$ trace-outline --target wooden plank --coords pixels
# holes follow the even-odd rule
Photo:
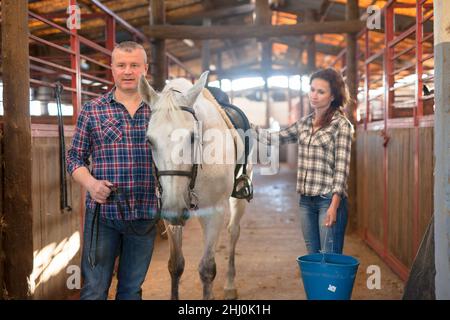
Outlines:
[[[355,217],[351,223],[355,224],[356,231],[362,238],[364,235],[363,229],[367,224],[367,202],[368,182],[367,175],[362,175],[356,176],[357,180],[357,189],[358,191],[356,195],[356,213]],[[359,129],[356,136],[356,145],[357,149],[361,152],[357,152],[356,165],[357,166],[356,170],[359,172],[367,172],[367,153],[365,152],[367,131]]]
[[[411,266],[415,253],[412,252],[413,244],[414,194],[414,129],[410,128],[406,129],[389,129],[390,139],[388,146],[388,175],[389,179],[388,190],[388,251],[400,261],[404,265],[409,268]]]
[[[195,26],[168,25],[152,26],[144,30],[148,37],[160,39],[185,39],[185,38],[202,40],[207,39],[230,39],[257,38],[263,38],[289,36],[311,35],[318,34],[331,34],[354,33],[360,32],[365,25],[364,21],[356,20],[346,21],[318,22],[306,24],[292,25],[277,25],[263,26],[253,25],[213,26],[209,27]]]
[[[74,291],[67,288],[67,267],[71,265],[80,265],[81,257],[81,227],[78,213],[81,203],[80,189],[72,186],[73,181],[69,179],[68,189],[69,201],[73,210],[69,212],[61,212],[59,205],[60,192],[58,138],[54,137],[35,137],[33,141],[33,153],[36,157],[35,161],[41,165],[33,167],[33,189],[37,195],[33,199],[35,219],[39,221],[35,225],[40,227],[35,231],[35,238],[40,240],[34,244],[35,253],[34,270],[36,286],[33,299],[63,299],[73,295]],[[70,146],[70,139],[66,137],[66,146]]]
[[[32,189],[33,191],[32,196],[33,228],[33,252],[37,252],[42,246],[42,241],[41,200],[40,196],[42,192],[41,187],[41,182],[39,173],[42,166],[40,153],[40,149],[35,147],[37,138],[33,137],[32,140],[32,155],[33,159],[32,168]],[[39,296],[42,287],[40,286],[36,287],[36,257],[33,264],[33,271],[31,279],[32,283],[32,291],[33,297]]]
[[[5,282],[9,297],[25,299],[29,297],[28,279],[33,267],[33,236],[31,174],[31,129],[29,109],[29,47],[23,43],[28,43],[28,1],[22,0],[5,0],[1,1],[2,9],[2,58],[4,93],[4,141],[5,185],[9,187],[5,189],[4,209],[7,226],[4,246],[6,255],[5,276]]]
[[[433,197],[434,191],[433,177],[434,163],[434,129],[431,127],[419,129],[419,141],[420,145],[419,154],[419,216],[418,226],[419,240],[420,241],[425,233],[434,209]]]
[[[367,152],[367,166],[363,172],[367,172],[368,186],[368,192],[370,192],[367,196],[367,225],[365,226],[368,233],[377,240],[382,243],[383,235],[384,237],[383,223],[384,201],[384,191],[383,168],[383,140],[380,134],[380,131],[367,131],[367,143],[364,151]]]

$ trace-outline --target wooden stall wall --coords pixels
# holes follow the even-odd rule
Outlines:
[[[81,223],[80,214],[81,190],[79,186],[68,177],[68,193],[69,203],[72,207],[72,211],[62,211],[60,207],[59,146],[57,137],[33,137],[33,147],[32,151],[33,161],[32,181],[33,199],[33,219],[34,263],[32,278],[34,285],[33,299],[63,299],[76,294],[76,275],[81,258]],[[66,147],[70,145],[70,141],[66,137]]]
[[[390,266],[398,273],[401,278],[406,279],[421,240],[430,220],[433,210],[433,127],[421,127],[417,128],[392,128],[388,129],[389,140],[386,150],[383,144],[382,130],[368,130],[358,129],[357,138],[357,168],[358,172],[357,183],[357,231],[363,238],[380,256],[384,257]],[[419,130],[417,136],[419,140],[418,183],[415,185],[415,166],[416,134],[415,130]],[[419,204],[418,216],[415,211],[415,190],[418,184]]]
[[[383,140],[379,131],[360,131],[357,135],[357,172],[359,173],[357,179],[357,213],[358,211],[357,221],[358,231],[363,238],[373,239],[374,245],[381,247],[384,234],[383,222],[384,206],[384,198],[383,159],[384,157],[382,144]]]
[[[399,262],[408,267],[412,264],[413,256],[413,233],[414,205],[414,129],[395,129],[388,132],[391,136],[389,141],[387,150],[388,160],[387,172],[388,176],[387,193],[388,197],[387,202],[388,207],[387,234],[387,251],[393,255]]]

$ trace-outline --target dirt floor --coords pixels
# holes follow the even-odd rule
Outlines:
[[[301,235],[298,214],[298,198],[295,192],[296,174],[295,170],[284,166],[276,176],[260,176],[258,168],[254,177],[254,198],[249,204],[241,223],[241,234],[237,245],[236,268],[236,286],[238,290],[239,299],[252,300],[276,300],[280,299],[291,300],[306,299],[296,258],[307,253]],[[355,234],[346,235],[344,253],[360,259],[360,264],[353,291],[352,299],[401,299],[403,291],[404,284],[375,253]],[[180,285],[180,299],[193,300],[202,299],[202,288],[197,269],[202,250],[202,237],[200,225],[197,220],[189,220],[184,228],[183,241],[183,248],[186,264]],[[168,254],[168,241],[158,237],[149,271],[143,289],[143,299],[157,300],[170,298],[170,276],[167,268]],[[226,272],[228,235],[224,225],[216,256],[217,274],[214,286],[215,299],[223,299],[223,286]],[[371,265],[379,266],[381,270],[381,288],[369,290],[366,283],[369,276],[366,269]],[[110,298],[114,297],[115,281],[110,292]]]

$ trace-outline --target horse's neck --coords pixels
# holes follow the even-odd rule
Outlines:
[[[202,92],[197,99],[197,105],[199,116],[199,120],[203,121],[203,125],[204,129],[213,128],[221,130],[226,130],[227,128],[226,124],[222,118],[221,114],[218,111],[211,101],[210,101],[203,96]]]

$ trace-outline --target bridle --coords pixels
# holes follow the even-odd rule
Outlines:
[[[188,190],[189,194],[189,210],[198,210],[198,196],[194,191],[198,170],[198,163],[193,163],[190,171],[180,170],[160,170],[156,167],[155,162],[152,155],[152,167],[153,175],[155,179],[156,183],[156,193],[158,200],[158,216],[160,216],[162,207],[162,199],[163,189],[159,179],[162,176],[184,176],[190,179],[189,188]],[[189,112],[193,116],[196,123],[197,129],[199,123],[198,119],[193,108],[194,107],[180,106],[181,111]],[[201,148],[201,136],[199,136],[194,134],[194,147]],[[172,224],[184,224],[184,220],[188,218],[189,216],[187,212],[185,212],[182,218],[177,221],[172,222]],[[182,93],[177,90],[171,89],[171,90]],[[194,155],[194,159],[196,158]]]

